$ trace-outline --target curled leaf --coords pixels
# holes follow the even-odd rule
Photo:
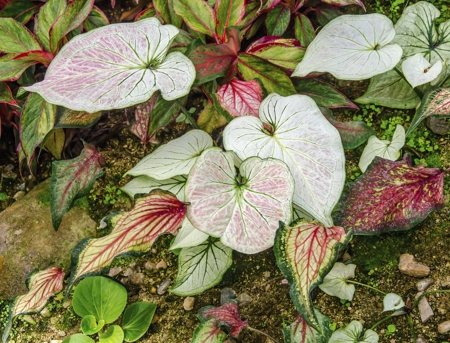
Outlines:
[[[383,312],[389,311],[393,311],[398,310],[404,307],[406,305],[405,304],[402,298],[398,295],[394,293],[389,293],[387,294],[386,294],[383,300]]]
[[[441,60],[436,62],[432,65],[423,55],[421,52],[406,59],[402,63],[402,70],[406,80],[410,83],[413,88],[425,84],[434,80],[438,77],[442,70],[443,65]]]

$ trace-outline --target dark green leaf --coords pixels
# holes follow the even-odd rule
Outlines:
[[[38,12],[42,4],[39,2],[28,0],[12,0],[11,2],[7,3],[5,7],[0,11],[0,17],[12,18],[21,23],[25,25],[32,17],[33,19],[34,14]]]
[[[282,5],[278,5],[268,13],[265,22],[268,36],[282,36],[287,29],[290,21],[290,9]]]
[[[122,327],[124,331],[124,340],[127,342],[133,342],[137,340],[142,336],[143,336],[148,329],[151,323],[154,314],[156,310],[156,305],[152,303],[146,302],[138,302],[132,304],[126,308],[123,318],[122,323]]]

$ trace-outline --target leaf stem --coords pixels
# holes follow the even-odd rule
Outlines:
[[[378,326],[384,322],[388,320],[393,317],[393,314],[391,314],[387,316],[374,324],[370,329],[373,330]]]
[[[415,308],[419,303],[422,298],[430,294],[437,293],[450,293],[450,290],[433,290],[425,292],[416,299],[412,305],[412,308]]]
[[[246,328],[257,333],[261,334],[265,336],[271,340],[276,343],[280,343],[278,341],[269,335],[257,329],[251,327],[247,325],[245,328]]]
[[[183,113],[189,122],[192,127],[196,129],[200,129],[199,127],[191,115],[186,109],[179,99],[174,100],[176,101],[180,108]]]
[[[413,342],[416,342],[417,338],[414,327],[414,324],[410,315],[408,314],[405,316],[407,317],[407,321],[410,327],[413,339]]]
[[[388,294],[374,287],[370,286],[366,284],[351,280],[348,280],[347,278],[346,282],[351,283],[362,286],[369,288],[384,295]]]

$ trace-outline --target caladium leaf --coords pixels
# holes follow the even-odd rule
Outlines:
[[[333,332],[332,336],[329,341],[329,343],[378,343],[379,337],[378,339],[378,334],[374,331],[370,329],[364,331],[362,324],[358,321],[352,321],[347,327],[339,329]],[[362,336],[363,331],[364,335]]]
[[[35,20],[35,31],[36,35],[40,42],[43,46],[46,51],[51,51],[50,42],[50,30],[52,26],[58,18],[63,14],[67,7],[67,0],[50,0],[43,5],[38,14]]]
[[[226,34],[226,29],[230,27],[236,26],[240,23],[243,18],[245,14],[246,4],[246,0],[217,0],[214,7],[215,11],[217,24],[216,31],[219,38],[220,42],[225,42],[227,37]]]
[[[100,118],[103,112],[98,112],[90,113],[83,111],[76,111],[65,108],[58,105],[56,123],[54,128],[85,128],[92,127]]]
[[[39,93],[49,102],[76,110],[91,112],[128,107],[148,100],[156,90],[160,90],[163,98],[167,100],[173,100],[188,94],[195,77],[195,69],[189,59],[179,52],[174,52],[166,55],[171,43],[179,30],[171,25],[162,26],[155,17],[132,23],[125,23],[109,25],[75,37],[67,43],[53,60],[46,73],[44,81],[25,88],[26,90]]]
[[[170,247],[170,250],[185,248],[196,247],[203,243],[207,240],[209,236],[203,232],[195,228],[190,222],[186,216],[182,225],[182,226]]]
[[[195,163],[199,155],[205,150],[213,146],[212,137],[202,130],[195,129],[188,132],[179,138],[172,140],[168,143],[161,146],[153,152],[144,158],[133,168],[126,173],[129,175],[145,175],[160,180],[164,180],[179,175],[188,174]]]
[[[200,309],[198,313],[198,316],[202,322],[215,318],[217,325],[225,325],[229,327],[231,336],[237,337],[243,328],[248,325],[248,321],[240,319],[239,307],[237,301],[232,300],[225,303],[219,307],[207,306]]]
[[[52,223],[55,230],[57,230],[64,216],[70,209],[76,199],[83,197],[89,194],[95,180],[104,174],[102,167],[105,163],[103,157],[95,148],[95,147],[84,142],[84,148],[79,156],[71,160],[55,161],[52,164],[52,173],[50,187],[51,192],[50,199],[50,204],[52,215]]]
[[[237,79],[234,79],[224,85],[217,88],[217,99],[221,106],[233,117],[247,115],[258,116],[258,110],[262,100],[262,89],[258,82],[254,80],[248,81],[241,81]]]
[[[160,190],[155,190],[149,194],[136,200],[134,208],[129,212],[119,214],[111,219],[114,223],[114,227],[112,231],[109,235],[99,238],[93,239],[85,239],[79,242],[72,250],[72,260],[73,264],[68,288],[66,294],[68,294],[74,282],[88,274],[97,274],[106,269],[116,256],[128,253],[140,253],[148,251],[161,233],[170,233],[174,234],[181,225],[186,213],[185,204],[181,202],[172,194],[168,192]]]
[[[41,46],[34,37],[32,33],[21,23],[11,18],[0,18],[0,51],[6,53],[18,53],[25,52],[33,50],[41,50]]]
[[[401,161],[395,162],[376,157],[365,173],[358,178],[354,183],[349,184],[340,202],[339,207],[334,217],[336,224],[352,230],[357,234],[377,234],[389,231],[406,230],[422,221],[434,210],[441,208],[445,203],[443,195],[443,178],[446,173],[436,168],[412,167],[411,162],[406,158]]]
[[[282,36],[287,29],[290,21],[290,17],[291,13],[288,7],[282,5],[278,5],[268,12],[266,17],[265,24],[267,31],[268,36]]]
[[[0,12],[0,17],[12,18],[21,23],[25,25],[32,17],[33,19],[34,14],[38,12],[42,4],[29,0],[12,0],[7,3]]]
[[[358,165],[363,174],[376,156],[393,161],[397,160],[400,156],[400,151],[403,147],[405,143],[405,131],[402,125],[397,125],[393,136],[392,141],[380,140],[375,136],[370,137],[366,146],[362,154]]]
[[[305,76],[312,72],[329,72],[338,79],[351,80],[359,80],[366,79],[393,69],[402,57],[402,48],[397,44],[390,44],[395,37],[395,32],[392,21],[386,16],[379,14],[368,14],[366,15],[345,15],[335,18],[324,27],[309,46],[303,59],[297,66],[292,76]]]
[[[343,6],[352,5],[354,4],[359,6],[363,8],[365,12],[366,9],[362,1],[360,0],[320,0],[324,3],[329,4],[335,6]]]
[[[305,95],[293,95],[286,98],[274,93],[264,99],[259,110],[259,118],[246,116],[236,118],[225,128],[223,136],[224,145],[226,150],[233,150],[242,161],[251,156],[258,156],[262,158],[272,157],[284,161],[288,166],[295,181],[295,189],[293,202],[299,206],[325,225],[331,227],[333,223],[331,216],[331,212],[338,201],[344,184],[345,176],[344,168],[345,158],[340,136],[337,130],[326,120],[313,100]],[[273,132],[267,132],[263,127],[267,124],[271,126]]]
[[[419,108],[418,108],[409,128],[408,127],[407,135],[409,135],[422,121],[428,117],[432,116],[441,117],[446,117],[450,115],[450,88],[432,87],[425,92]]]
[[[345,264],[340,262],[336,262],[331,270],[324,278],[322,284],[319,285],[319,288],[328,295],[335,296],[341,299],[352,301],[355,290],[355,285],[346,283],[347,279],[355,277],[355,273],[356,265],[352,264]]]
[[[18,107],[19,106],[12,95],[11,90],[7,83],[5,82],[0,82],[0,103],[7,104]]]
[[[202,0],[173,0],[173,2],[175,13],[182,17],[185,23],[193,30],[197,32],[205,34],[217,40],[216,27],[216,16],[214,11],[212,7],[206,1]]]
[[[94,5],[92,9],[87,18],[83,21],[83,26],[86,31],[90,31],[97,28],[105,26],[110,24],[110,23],[107,17],[104,12]]]
[[[315,30],[309,18],[301,13],[297,13],[294,20],[295,26],[295,36],[300,43],[301,47],[306,47],[314,40],[315,36]]]
[[[351,235],[347,235],[342,227],[335,227],[327,228],[315,222],[300,221],[295,223],[293,227],[281,223],[280,228],[277,232],[275,240],[274,250],[278,266],[288,280],[290,287],[290,295],[298,312],[299,312],[308,324],[319,332],[324,334],[324,330],[319,323],[318,319],[315,314],[314,309],[310,295],[311,291],[320,283],[335,263],[340,248],[350,240]]]
[[[155,106],[156,101],[158,97],[158,94],[153,94],[151,98],[145,102],[137,105],[135,111],[135,122],[131,125],[130,130],[133,133],[138,137],[143,144],[147,144],[150,140],[151,137],[148,136],[149,126],[152,111]]]
[[[179,255],[178,262],[178,273],[174,284],[168,291],[179,296],[189,296],[199,294],[219,283],[221,281],[224,274],[232,264],[232,249],[224,245],[218,239],[209,238],[208,240],[198,245],[182,249]]]
[[[398,295],[394,293],[387,293],[384,298],[383,301],[383,312],[389,311],[393,311],[398,310],[406,306],[402,298]]]
[[[282,331],[284,339],[284,343],[327,343],[332,333],[329,327],[331,323],[330,319],[322,314],[317,310],[315,308],[315,314],[322,329],[323,334],[320,333],[312,327],[304,320],[302,316],[298,315],[295,321],[291,325],[283,327]]]
[[[432,65],[429,62],[423,55],[421,52],[406,59],[402,63],[402,70],[404,75],[406,79],[410,84],[413,88],[425,84],[434,80],[438,77],[442,70],[443,66],[441,59]]]
[[[25,103],[22,115],[20,119],[20,129],[19,131],[22,143],[22,147],[26,156],[28,165],[30,165],[35,155],[35,150],[43,141],[46,135],[53,129],[56,118],[56,106],[47,102],[37,93],[29,94]]]
[[[217,324],[215,319],[213,318],[203,322],[198,325],[195,329],[193,334],[192,343],[223,343],[228,338],[227,334],[220,329]]]
[[[186,188],[186,200],[191,204],[188,208],[188,218],[196,228],[215,237],[221,237],[222,243],[240,252],[251,254],[260,252],[272,246],[274,237],[279,221],[288,222],[291,218],[291,204],[294,185],[292,178],[286,165],[281,161],[274,159],[263,160],[257,157],[253,157],[246,160],[239,166],[241,180],[237,179],[233,158],[229,153],[223,153],[219,148],[213,148],[206,151],[200,156],[190,172]]]
[[[164,190],[169,191],[175,195],[180,201],[184,201],[185,196],[184,193],[184,189],[187,177],[182,175],[172,177],[172,178],[163,180],[159,180],[149,177],[145,175],[141,175],[128,182],[125,186],[121,187],[121,191],[122,190],[132,197],[138,194],[146,194],[150,192],[155,189],[160,189]]]
[[[32,272],[27,278],[26,282],[29,292],[24,295],[18,296],[12,299],[9,308],[9,315],[2,337],[3,343],[7,341],[12,325],[13,318],[19,315],[38,312],[42,310],[50,297],[58,293],[62,290],[63,286],[64,272],[60,269],[56,267],[52,267],[45,270],[37,272]]]

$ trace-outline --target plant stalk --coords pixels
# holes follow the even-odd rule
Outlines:
[[[276,343],[280,343],[278,341],[269,335],[257,329],[253,328],[249,326],[244,327],[246,328],[257,333],[261,334],[265,336],[271,340]]]
[[[405,316],[407,317],[407,321],[410,327],[413,339],[413,342],[416,342],[417,338],[414,327],[414,324],[410,315],[408,314]]]
[[[388,320],[393,317],[393,314],[391,314],[387,316],[374,324],[370,329],[373,330],[378,326],[384,322]]]
[[[416,299],[412,305],[412,309],[413,308],[417,307],[421,299],[426,296],[430,294],[437,293],[450,293],[450,290],[433,290],[425,292]]]
[[[174,100],[176,101],[186,118],[189,122],[192,127],[196,129],[199,129],[199,127],[191,115],[186,109],[183,104],[179,101],[179,99]]]
[[[366,284],[351,280],[346,280],[346,282],[362,286],[369,288],[384,295],[388,294],[374,287],[370,286]]]

